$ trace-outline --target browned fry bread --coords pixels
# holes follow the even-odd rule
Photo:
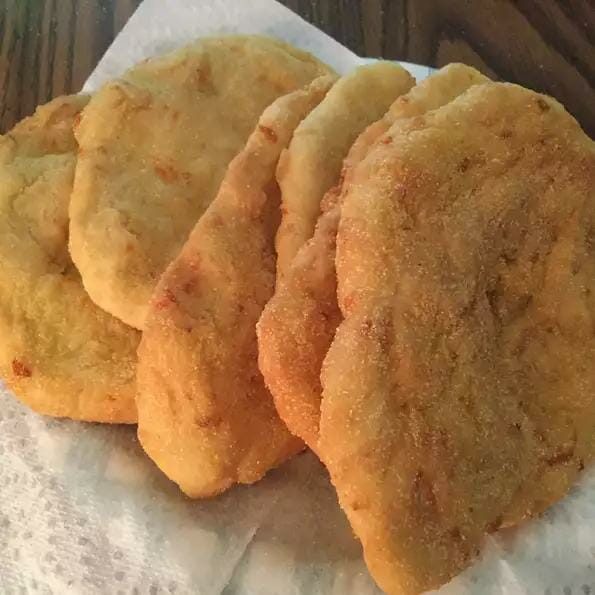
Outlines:
[[[166,270],[151,301],[147,323],[139,351],[138,395],[139,437],[144,449],[157,465],[191,497],[205,497],[221,492],[234,483],[251,483],[261,478],[266,472],[303,448],[303,443],[291,434],[276,413],[272,398],[265,386],[257,364],[257,344],[255,326],[265,304],[273,293],[275,280],[274,236],[278,226],[280,197],[274,174],[281,151],[287,146],[297,125],[323,98],[334,81],[330,76],[314,80],[309,87],[280,98],[266,109],[246,146],[231,163],[217,197],[197,224],[181,253]]]
[[[442,69],[395,100],[383,118],[372,124],[358,137],[343,165],[343,180],[328,192],[323,202],[325,211],[319,219],[314,236],[299,252],[283,279],[278,281],[275,295],[266,306],[258,326],[260,368],[274,397],[277,410],[292,432],[299,436],[316,452],[317,446],[321,394],[320,373],[322,364],[338,325],[342,318],[336,299],[335,244],[341,197],[349,187],[352,172],[355,165],[364,158],[370,148],[397,119],[419,115],[447,103],[471,86],[488,80],[472,68],[457,64],[452,64]]]
[[[338,299],[343,318],[323,365],[319,453],[329,470],[341,504],[362,543],[367,564],[379,585],[390,594],[409,594],[440,586],[471,563],[480,549],[486,533],[538,513],[566,494],[581,469],[592,461],[595,450],[595,190],[595,146],[555,100],[513,85],[489,83],[475,86],[444,107],[425,115],[396,123],[357,167],[344,197],[337,239]]]

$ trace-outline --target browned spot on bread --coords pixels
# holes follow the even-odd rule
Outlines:
[[[17,359],[13,359],[12,364],[12,370],[14,375],[18,377],[31,377],[32,373],[31,369],[23,362]]]
[[[211,77],[211,70],[209,64],[197,69],[196,72],[198,80],[201,84],[205,84],[209,82]]]
[[[569,462],[573,458],[574,454],[574,445],[569,449],[561,452],[551,457],[546,460],[547,464],[551,466],[563,464]]]
[[[156,301],[155,305],[156,309],[161,310],[166,308],[172,305],[177,304],[177,300],[174,294],[171,290],[167,288],[164,291],[162,296]]]
[[[463,172],[467,171],[471,163],[471,161],[468,157],[464,157],[458,166],[458,171]]]
[[[437,505],[435,494],[431,483],[421,470],[418,470],[414,479],[412,487],[412,499],[419,508],[419,509],[428,511],[428,509],[435,510]]]
[[[197,415],[194,419],[195,425],[200,428],[213,428],[218,426],[222,423],[222,419],[220,415],[201,416]]]
[[[550,110],[550,107],[548,103],[542,98],[537,98],[536,102],[538,107],[542,112],[546,112]]]
[[[343,300],[343,308],[347,311],[351,310],[354,305],[355,301],[355,296],[351,295],[346,295],[344,299]]]
[[[491,533],[496,531],[501,527],[503,520],[503,519],[502,515],[498,515],[497,517],[486,526],[486,532]]]
[[[374,326],[371,320],[367,319],[362,322],[362,332],[364,336],[370,336],[372,333]]]
[[[182,287],[183,292],[187,294],[191,294],[194,290],[196,286],[196,279],[192,278],[190,278],[190,279],[186,281]]]
[[[52,111],[48,116],[47,124],[52,125],[60,123],[68,119],[72,114],[73,107],[68,101],[64,101],[61,105],[54,109]],[[31,132],[34,130],[33,126],[28,128]]]
[[[258,128],[268,141],[275,143],[277,142],[278,138],[276,132],[271,128],[263,125],[259,125]]]
[[[161,180],[168,184],[173,183],[179,179],[179,173],[173,166],[156,161],[155,161],[153,165],[155,173],[158,175]]]
[[[462,541],[463,539],[460,529],[458,527],[454,527],[450,529],[449,534],[451,538],[455,541]]]
[[[352,511],[356,512],[356,511],[368,508],[369,506],[364,500],[356,499],[351,502],[350,508],[351,506]]]

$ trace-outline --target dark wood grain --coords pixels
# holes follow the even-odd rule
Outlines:
[[[554,96],[565,104],[591,136],[595,136],[595,0],[283,0],[284,4],[359,54],[405,60],[435,66],[460,61],[473,65],[492,77],[519,83]],[[78,90],[112,40],[139,4],[141,0],[0,0],[0,131],[5,131],[40,104],[57,95]]]

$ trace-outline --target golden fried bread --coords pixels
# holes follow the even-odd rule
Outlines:
[[[304,444],[289,432],[277,414],[271,397],[258,370],[256,324],[264,306],[273,293],[275,281],[274,237],[278,226],[280,198],[275,173],[281,151],[287,146],[297,125],[323,98],[333,82],[332,77],[321,77],[308,87],[278,99],[264,112],[246,146],[231,163],[216,198],[196,226],[180,254],[166,270],[151,301],[147,323],[139,351],[138,394],[139,438],[144,449],[157,465],[191,497],[205,497],[221,492],[234,483],[251,483],[258,480],[270,469],[302,449]]]
[[[288,148],[282,156],[277,175],[282,194],[282,219],[276,239],[276,247],[278,256],[277,269],[279,280],[283,277],[300,247],[312,236],[320,211],[321,202],[326,192],[338,183],[343,161],[356,138],[368,125],[382,117],[390,104],[397,96],[408,91],[415,82],[409,73],[397,64],[389,62],[377,62],[370,65],[362,66],[338,80],[324,100],[298,127]]]
[[[89,295],[102,308],[134,327],[142,329],[150,296],[166,266],[177,255],[194,225],[216,195],[229,162],[242,148],[263,110],[276,98],[300,87],[330,70],[312,56],[273,39],[257,36],[210,37],[168,55],[151,59],[132,68],[119,80],[109,83],[99,90],[83,113],[76,135],[81,148],[70,211],[71,225],[70,249]]]
[[[317,447],[321,392],[320,377],[321,366],[341,318],[336,296],[335,247],[337,227],[340,215],[340,199],[349,187],[351,174],[356,164],[364,158],[368,151],[396,120],[421,114],[449,102],[471,86],[488,80],[474,69],[458,64],[452,64],[442,69],[395,100],[383,118],[369,126],[355,141],[343,165],[343,180],[327,193],[323,201],[324,212],[319,219],[313,238],[301,249],[283,279],[278,282],[275,294],[265,308],[258,327],[260,368],[275,399],[275,404],[280,415],[292,432],[299,436],[316,452]]]
[[[343,318],[323,365],[319,452],[330,472],[342,506],[363,545],[366,562],[379,585],[390,594],[417,593],[443,584],[473,561],[486,533],[540,512],[567,492],[580,470],[593,459],[595,435],[595,300],[595,148],[573,119],[555,100],[513,85],[490,83],[476,86],[437,111],[396,123],[357,167],[343,202],[337,241],[338,300]]]
[[[68,252],[68,208],[76,158],[76,144],[73,134],[73,124],[88,100],[86,96],[60,97],[43,106],[0,139],[0,337],[0,375],[18,398],[37,412],[49,415],[92,421],[129,423],[136,421],[135,392],[135,362],[139,334],[96,307],[87,296]]]

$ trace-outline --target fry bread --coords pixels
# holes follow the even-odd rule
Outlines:
[[[274,237],[278,226],[280,198],[275,173],[279,157],[299,122],[321,101],[333,82],[332,77],[321,77],[306,88],[280,98],[266,109],[246,146],[231,163],[217,197],[197,224],[180,254],[165,272],[152,299],[146,327],[139,351],[138,395],[139,437],[144,449],[157,464],[190,497],[206,497],[223,491],[234,483],[251,483],[257,481],[271,468],[303,449],[303,443],[291,434],[278,416],[257,366],[257,344],[255,326],[265,304],[273,294],[275,279]]]
[[[567,492],[580,470],[592,461],[595,445],[595,337],[593,330],[595,307],[595,148],[573,119],[555,100],[513,85],[491,83],[475,86],[446,106],[422,116],[395,123],[384,138],[357,167],[343,203],[337,241],[338,300],[343,318],[323,365],[319,452],[330,472],[342,506],[363,545],[366,562],[379,585],[390,594],[415,593],[441,585],[473,561],[486,533],[540,512]]]
[[[81,148],[70,211],[71,225],[70,249],[89,295],[103,309],[134,327],[143,329],[149,299],[161,274],[180,250],[197,220],[215,197],[229,162],[242,148],[263,110],[276,98],[301,87],[329,69],[311,56],[274,39],[256,36],[230,36],[217,38],[207,38],[174,53],[147,61],[133,68],[121,79],[106,85],[95,95],[84,112],[76,135]]]
[[[283,277],[301,246],[312,236],[316,222],[320,214],[320,206],[325,193],[339,181],[343,161],[356,138],[369,125],[381,117],[395,97],[408,91],[414,83],[413,78],[402,67],[390,62],[379,62],[360,67],[338,81],[320,104],[298,127],[288,148],[284,153],[279,164],[277,177],[282,193],[282,206],[283,214],[276,240],[278,280]]]
[[[382,119],[370,125],[356,140],[343,164],[343,181],[326,194],[323,203],[324,212],[319,219],[314,236],[299,252],[286,275],[277,285],[276,293],[267,305],[258,326],[260,367],[269,388],[273,394],[278,412],[292,432],[303,439],[312,450],[317,450],[321,392],[320,377],[321,366],[342,317],[337,303],[336,292],[335,252],[336,233],[340,215],[340,200],[349,187],[352,172],[355,165],[364,158],[370,148],[388,129],[398,119],[420,115],[447,103],[471,86],[488,80],[471,67],[454,64],[442,69],[397,99]]]
[[[0,375],[18,398],[39,413],[90,421],[113,422],[136,422],[135,391],[135,362],[139,334],[96,307],[88,297],[68,253],[68,207],[74,174],[76,145],[73,133],[73,123],[89,99],[81,96],[60,97],[39,108],[34,115],[17,124],[13,130],[0,138],[0,337]]]

